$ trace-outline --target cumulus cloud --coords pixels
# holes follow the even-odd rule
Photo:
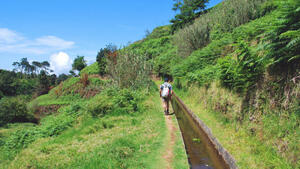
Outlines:
[[[58,52],[60,53],[56,53],[50,56],[50,61],[51,69],[55,71],[53,72],[57,74],[64,73],[68,73],[70,69],[71,71],[72,65],[72,60],[67,53],[63,52]]]
[[[27,54],[44,54],[58,51],[68,49],[73,47],[75,43],[72,41],[67,41],[58,37],[54,36],[45,36],[39,37],[35,39],[29,39],[20,35],[16,32],[8,29],[6,28],[0,28],[0,52],[18,53]]]

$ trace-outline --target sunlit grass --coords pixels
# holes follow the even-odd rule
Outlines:
[[[167,135],[167,131],[159,97],[156,95],[149,98],[143,102],[145,111],[134,115],[124,114],[113,114],[98,118],[92,117],[88,114],[84,114],[80,116],[73,122],[73,126],[64,131],[63,133],[55,137],[39,138],[15,156],[14,160],[0,164],[0,168],[10,168],[12,169],[19,168],[92,168],[98,169],[100,168],[159,168],[166,166],[166,162],[162,158],[165,148]],[[187,168],[187,161],[179,133],[177,133],[177,140],[175,150],[175,159],[173,160],[175,168]]]
[[[293,168],[289,163],[276,152],[273,146],[269,143],[260,141],[257,137],[250,135],[248,130],[246,124],[241,125],[236,122],[231,122],[227,120],[221,113],[213,111],[209,109],[209,105],[205,105],[202,99],[204,93],[199,89],[195,88],[191,88],[190,92],[177,91],[177,93],[188,107],[212,130],[213,134],[220,142],[230,153],[236,160],[237,164],[239,168],[289,168]],[[213,90],[217,90],[216,88]]]

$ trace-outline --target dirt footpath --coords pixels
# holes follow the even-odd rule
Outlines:
[[[163,158],[166,162],[167,166],[166,165],[166,169],[173,169],[172,165],[174,157],[174,156],[173,152],[176,140],[176,136],[177,128],[176,129],[175,125],[172,120],[172,115],[165,115],[165,118],[168,132],[167,134],[167,138],[166,149],[164,153],[163,154]],[[170,109],[171,111],[171,106],[170,105]],[[172,111],[169,112],[174,112]]]

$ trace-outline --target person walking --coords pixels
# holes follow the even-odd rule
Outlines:
[[[160,97],[162,98],[164,111],[165,115],[168,115],[169,113],[169,102],[173,93],[172,86],[172,85],[168,83],[168,78],[166,78],[165,77],[164,82],[160,87]]]

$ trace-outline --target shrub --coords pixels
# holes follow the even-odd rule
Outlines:
[[[218,71],[219,71],[217,66],[215,66],[209,65],[202,69],[196,70],[197,71],[187,73],[187,77],[186,77],[189,83],[196,83],[200,86],[204,86],[202,85],[208,86],[213,80],[217,79],[218,75]]]
[[[219,59],[218,63],[220,70],[220,79],[223,86],[232,89],[236,90],[237,92],[241,92],[245,91],[253,86],[262,75],[262,74],[264,70],[264,60],[256,55],[253,54],[248,47],[248,44],[243,41],[241,41],[237,46],[236,54],[237,58],[235,59],[234,60],[232,56],[228,56],[224,58]]]
[[[113,105],[114,106],[112,101],[111,98],[106,95],[102,94],[95,96],[91,102],[86,106],[88,106],[88,110],[90,114],[94,117],[101,116],[103,116],[107,114],[111,113],[112,109]]]
[[[42,125],[32,126],[33,127],[19,129],[14,132],[10,134],[10,136],[1,141],[5,142],[3,143],[4,149],[9,157],[10,158],[14,157],[14,155],[22,149],[27,147],[30,144],[36,140],[40,138],[51,137],[58,136],[59,135],[69,127],[73,125],[72,124],[78,116],[80,113],[81,106],[77,104],[72,104],[71,106],[65,107],[61,113],[57,115],[53,115],[47,116],[48,117],[42,119],[41,124]]]
[[[6,97],[1,99],[0,102],[0,126],[4,125],[8,123],[21,122],[34,122],[35,120],[32,114],[29,113],[26,106],[26,102],[24,97],[20,96],[18,97]]]
[[[146,59],[145,55],[138,53],[138,51],[132,49],[128,49],[124,48],[117,53],[116,59],[109,59],[108,64],[108,69],[109,73],[116,84],[121,88],[127,88],[131,87],[135,89],[140,88],[148,88],[150,83],[151,82],[149,78],[150,72],[150,66]]]
[[[291,0],[282,2],[279,8],[279,12],[277,15],[277,20],[270,26],[268,28],[265,39],[265,42],[267,42],[266,48],[268,52],[266,57],[273,60],[273,71],[280,70],[281,72],[283,68],[292,72],[299,68],[300,54],[299,56],[300,50],[300,23],[299,25],[300,19],[300,2],[297,0]]]
[[[80,77],[80,83],[83,84],[84,88],[88,86],[90,82],[88,76],[88,74],[82,74]]]
[[[179,55],[186,57],[190,55],[193,51],[204,47],[209,43],[211,39],[219,39],[222,37],[222,33],[231,32],[235,28],[256,18],[260,16],[259,6],[267,0],[228,0],[221,3],[223,4],[216,7],[205,14],[200,16],[193,24],[180,30],[175,34],[174,38],[174,42],[178,48]],[[214,36],[211,35],[213,31]]]
[[[100,94],[94,97],[92,101],[88,104],[88,110],[92,116],[96,117],[99,116],[104,116],[104,115],[113,113],[120,114],[131,114],[135,113],[139,111],[138,103],[141,99],[139,95],[135,92],[130,89],[109,88],[104,91]]]
[[[119,91],[112,100],[114,105],[115,105],[115,109],[114,111],[118,113],[126,113],[130,114],[138,111],[138,107],[137,102],[139,98],[138,97],[136,93],[128,89],[123,89]]]

